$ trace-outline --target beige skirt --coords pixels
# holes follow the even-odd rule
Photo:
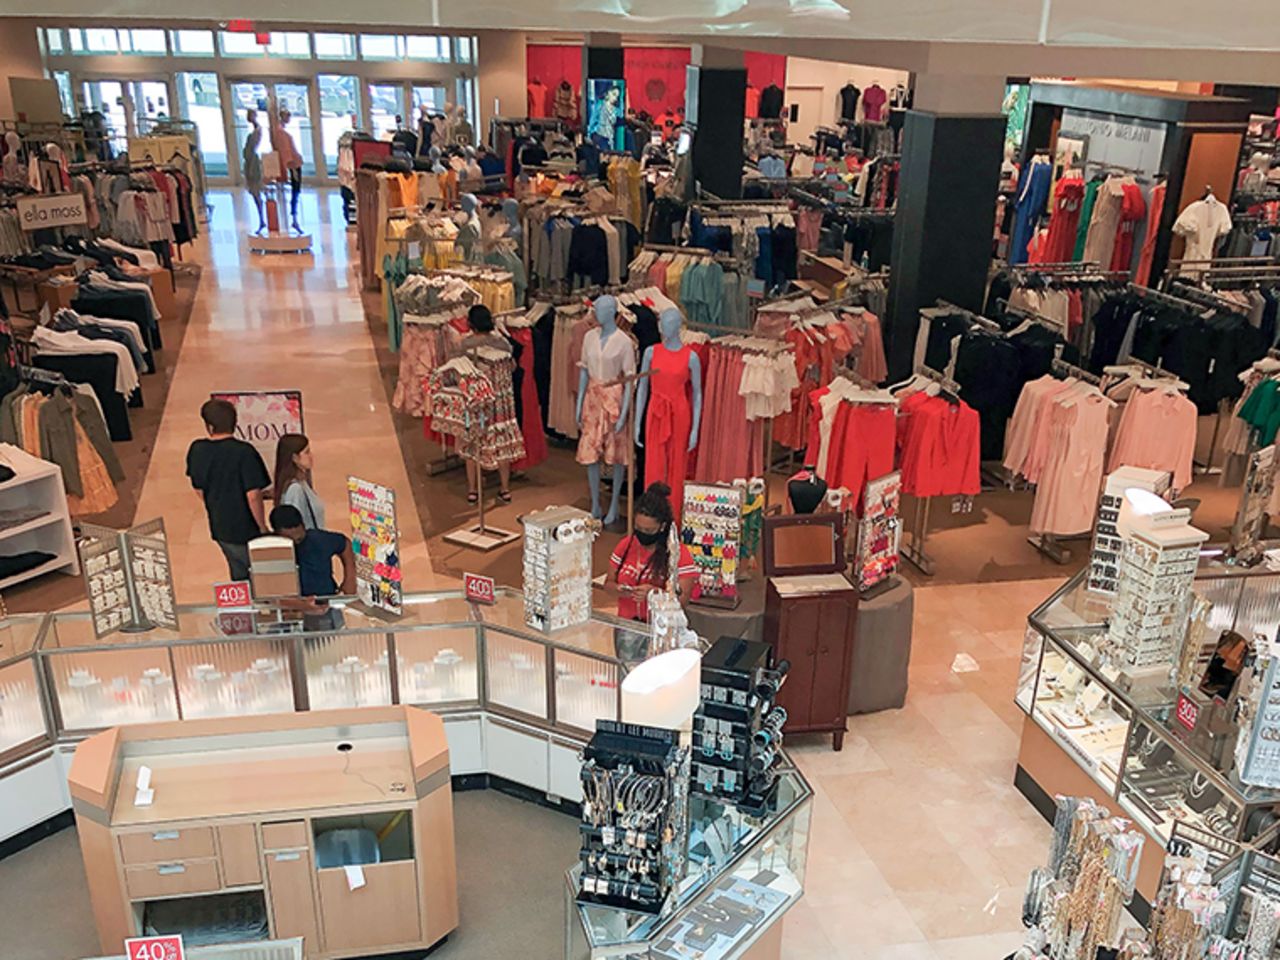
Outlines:
[[[620,384],[610,384],[590,378],[583,401],[581,431],[576,456],[577,462],[583,465],[602,462],[609,465],[629,463],[631,445],[626,428],[614,431],[621,409],[624,387]]]

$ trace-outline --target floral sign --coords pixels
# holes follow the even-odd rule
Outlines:
[[[276,445],[280,437],[286,434],[303,434],[302,394],[300,390],[212,393],[211,398],[230,401],[237,409],[236,437],[250,443],[259,451],[269,468],[274,462]]]

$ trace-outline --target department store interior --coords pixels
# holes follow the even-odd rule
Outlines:
[[[0,948],[5,960],[316,960],[429,956],[443,960],[1274,960],[1280,953],[1280,597],[1280,253],[1280,39],[1230,10],[1198,10],[1157,29],[1152,9],[1052,0],[1011,11],[915,3],[868,11],[834,0],[501,8],[439,0],[429,9],[259,6],[216,0],[196,18],[148,4],[52,0],[40,18],[0,16]]]

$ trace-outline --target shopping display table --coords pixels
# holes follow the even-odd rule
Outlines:
[[[104,953],[117,952],[125,936],[180,932],[190,942],[302,937],[307,960],[363,956],[430,948],[457,927],[458,917],[449,749],[442,720],[416,707],[393,706],[132,725],[108,729],[80,743],[72,761],[69,783],[96,924]]]

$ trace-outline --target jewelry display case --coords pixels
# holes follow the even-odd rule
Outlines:
[[[1019,667],[1015,702],[1025,715],[1015,785],[1049,818],[1054,794],[1089,796],[1135,822],[1160,849],[1167,849],[1175,827],[1194,828],[1229,841],[1251,841],[1274,824],[1273,811],[1280,814],[1280,791],[1244,785],[1230,770],[1231,751],[1212,747],[1209,712],[1191,690],[1179,691],[1172,682],[1153,682],[1150,675],[1132,683],[1106,634],[1114,598],[1088,592],[1084,572],[1071,579],[1030,615]],[[1280,622],[1280,574],[1233,568],[1202,558],[1191,589],[1209,604],[1208,625],[1214,636],[1229,629],[1246,637],[1274,638]],[[1148,901],[1158,889],[1160,856],[1143,858],[1137,892]]]
[[[594,611],[589,621],[548,634],[526,626],[522,593],[503,587],[492,606],[473,605],[458,590],[405,595],[402,618],[379,619],[340,599],[332,605],[341,612],[342,628],[323,632],[285,632],[294,626],[269,605],[231,618],[211,605],[180,605],[177,628],[95,638],[87,611],[13,617],[0,621],[0,840],[68,808],[63,786],[71,745],[96,730],[116,725],[398,704],[425,706],[445,718],[455,774],[490,774],[571,802],[580,799],[576,755],[599,719],[619,719],[621,682],[630,664],[647,654],[648,634],[635,624]],[[29,782],[40,763],[39,803],[7,803],[11,793],[23,799],[35,796]]]
[[[698,796],[691,797],[687,871],[670,911],[659,916],[576,902],[581,864],[568,871],[565,878],[566,928],[565,960],[679,960],[700,955],[725,960],[775,960],[779,956],[783,916],[803,893],[811,818],[811,789],[798,770],[789,766],[780,772],[778,798],[774,808],[756,819],[735,808]]]

